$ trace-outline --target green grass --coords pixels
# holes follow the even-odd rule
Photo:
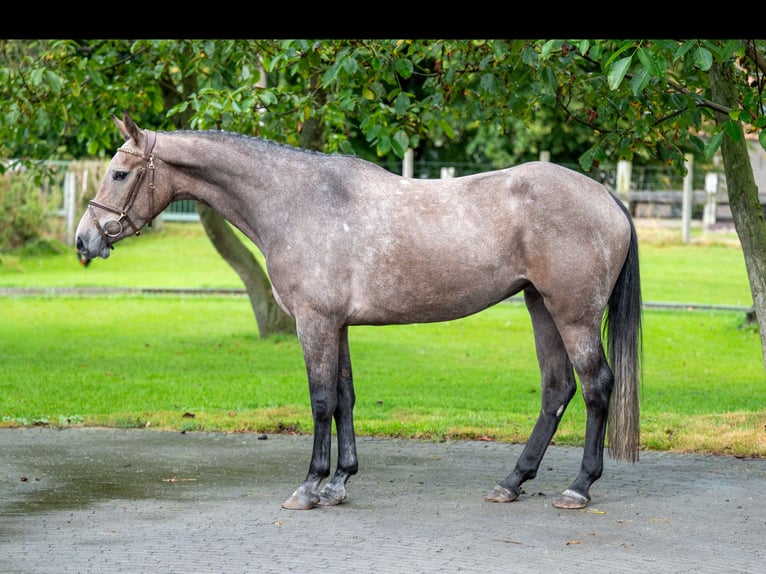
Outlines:
[[[0,299],[0,425],[9,426],[40,424],[163,428],[193,430],[310,432],[312,428],[305,371],[297,339],[286,337],[259,340],[252,311],[245,296],[120,296],[10,297]],[[520,442],[526,441],[540,407],[539,377],[528,315],[522,303],[503,303],[473,317],[444,323],[351,328],[350,337],[357,394],[356,423],[358,434],[430,438],[476,438]],[[645,448],[766,456],[766,381],[757,330],[743,326],[743,312],[650,309],[645,312],[645,379],[642,391],[642,444]],[[81,267],[72,253],[42,257],[2,256],[0,287],[60,286],[242,287],[236,274],[219,258],[197,224],[165,225],[162,232],[151,232],[118,244],[110,259]],[[730,242],[697,241],[683,246],[652,235],[641,243],[644,300],[736,305],[752,304],[740,248]],[[555,439],[558,444],[581,445],[586,414],[579,393],[571,404]]]
[[[147,229],[138,237],[130,237],[118,243],[107,260],[96,259],[87,268],[78,264],[74,247],[64,247],[65,251],[61,255],[42,257],[27,257],[16,255],[0,254],[0,287],[102,287],[109,286],[132,287],[153,287],[242,288],[242,283],[235,272],[217,253],[199,224],[171,224],[165,223],[161,230]]]

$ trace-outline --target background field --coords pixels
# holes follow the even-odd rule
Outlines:
[[[104,295],[96,297],[65,295],[6,296],[0,299],[0,424],[7,426],[48,424],[271,432],[310,432],[312,427],[304,368],[297,340],[289,336],[260,340],[247,298],[228,295]],[[655,222],[642,222],[640,229],[644,302],[681,302],[689,305],[668,309],[648,307],[645,313],[645,378],[642,390],[642,447],[766,457],[766,381],[757,331],[744,324],[745,311],[713,309],[717,305],[743,310],[752,304],[740,247],[733,233],[704,234],[696,229],[691,244],[680,244],[680,231]],[[473,438],[525,442],[540,407],[539,379],[529,320],[523,304],[511,301],[465,319],[439,324],[352,328],[350,337],[357,394],[356,425],[359,434],[430,438]],[[73,252],[44,256],[2,255],[0,288],[131,287],[242,288],[238,277],[217,255],[198,224],[165,224],[162,228],[119,243],[110,258],[80,267]],[[554,442],[581,445],[585,415],[579,393],[570,406]]]

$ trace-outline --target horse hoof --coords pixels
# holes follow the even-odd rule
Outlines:
[[[568,488],[557,500],[552,503],[554,507],[562,509],[580,509],[586,507],[590,501],[590,497],[578,493]]]
[[[320,498],[316,493],[312,493],[302,486],[301,485],[282,505],[283,508],[291,510],[306,510],[314,508],[320,502]]]
[[[323,506],[333,506],[341,504],[348,497],[345,488],[341,487],[339,489],[331,488],[330,485],[326,485],[320,493],[318,505]]]
[[[485,496],[486,501],[503,503],[515,501],[518,498],[519,494],[511,490],[500,485],[496,485],[492,491]]]

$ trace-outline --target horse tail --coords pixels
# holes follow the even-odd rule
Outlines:
[[[610,297],[605,315],[604,328],[609,360],[614,376],[614,385],[608,415],[607,427],[610,455],[617,460],[636,462],[638,458],[640,429],[639,420],[639,389],[642,377],[642,302],[640,280],[637,236],[634,224],[626,207],[619,199],[615,197],[630,223],[630,244],[626,258]]]

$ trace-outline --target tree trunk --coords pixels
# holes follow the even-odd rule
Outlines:
[[[723,138],[721,149],[728,191],[730,206],[737,234],[741,243],[754,304],[755,315],[759,326],[764,364],[766,369],[766,226],[746,142],[743,133],[737,141],[727,136]],[[714,101],[730,109],[738,109],[738,93],[731,65],[715,63],[710,71],[709,78],[712,97]],[[716,111],[716,121],[719,125],[729,119],[727,115]]]
[[[235,270],[243,282],[255,315],[260,337],[264,338],[276,333],[296,335],[296,328],[294,320],[281,309],[274,298],[268,276],[250,250],[237,236],[224,218],[206,205],[198,202],[197,209],[204,228],[213,245],[226,262]]]

